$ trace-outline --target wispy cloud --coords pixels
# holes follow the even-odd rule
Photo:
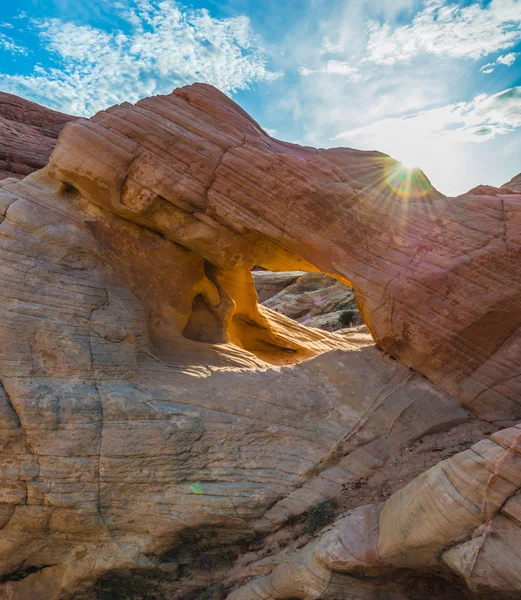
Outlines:
[[[325,36],[322,41],[322,45],[319,54],[335,54],[344,51],[344,44],[341,40],[335,43],[330,40],[329,36]]]
[[[326,94],[341,95],[340,78],[331,76],[341,75],[346,83],[372,82],[375,88],[385,89],[386,97],[396,85],[392,82],[406,79],[414,86],[414,74],[429,69],[431,80],[445,69],[444,77],[446,81],[451,77],[450,73],[462,68],[466,61],[481,61],[484,57],[510,49],[521,41],[521,0],[493,0],[489,3],[479,0],[465,6],[454,0],[425,0],[421,3],[410,0],[365,0],[359,3],[362,10],[329,20],[326,27],[322,21],[321,30],[327,32],[314,42],[314,54],[311,50],[313,43],[309,38],[297,47],[304,58],[298,71],[304,77],[313,76],[317,86],[319,75],[331,78]],[[519,53],[512,51],[502,54],[494,61],[481,66],[481,73],[491,74],[497,66],[512,66]],[[405,100],[402,88],[397,99],[401,105]],[[405,14],[410,17],[405,25],[399,16]],[[345,23],[352,23],[352,27],[346,27]],[[403,77],[406,69],[409,77]],[[347,90],[352,95],[354,90]]]
[[[19,45],[10,37],[0,32],[0,49],[13,54],[29,55],[27,49]]]
[[[413,147],[419,142],[442,140],[453,143],[470,142],[480,143],[499,135],[507,133],[521,126],[521,87],[516,87],[491,95],[481,94],[471,101],[452,104],[400,117],[383,119],[367,126],[346,131],[337,135],[335,139],[343,139],[356,140],[365,147],[380,141],[380,145],[389,146],[389,141],[396,138],[400,144],[406,143]]]
[[[365,7],[374,15],[385,20],[395,20],[398,16],[410,14],[413,9],[417,8],[421,1],[422,0],[364,0]]]
[[[56,19],[32,20],[32,26],[36,28],[46,50],[56,62],[55,68],[38,66],[30,76],[0,74],[0,84],[3,89],[44,102],[67,113],[88,115],[123,100],[134,101],[144,96],[169,92],[177,86],[197,80],[211,83],[227,93],[246,88],[255,82],[270,82],[281,75],[269,70],[262,48],[246,17],[215,19],[205,10],[190,10],[174,2],[147,0],[136,0],[131,2],[114,4],[128,24],[130,32],[114,31],[109,32],[87,25],[81,26]]]
[[[510,48],[521,40],[521,2],[517,0],[494,0],[485,6],[478,2],[463,7],[456,3],[447,3],[443,0],[426,0],[424,8],[416,14],[409,24],[394,28],[389,22],[370,20],[368,26],[367,60],[384,65],[390,65],[401,62],[408,62],[418,55],[426,53],[445,57],[480,59],[492,53]]]

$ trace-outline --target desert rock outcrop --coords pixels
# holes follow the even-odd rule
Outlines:
[[[0,180],[9,177],[19,179],[45,166],[51,153],[55,146],[59,134],[67,122],[76,118],[52,110],[11,94],[0,92]]]
[[[298,279],[306,274],[304,271],[277,272],[273,272],[262,269],[254,268],[252,272],[253,277],[258,300],[259,303],[263,303],[296,282]]]
[[[384,154],[346,149],[316,150],[273,140],[228,97],[207,85],[194,85],[163,96],[121,105],[66,125],[46,167],[20,181],[6,180],[0,188],[0,248],[3,298],[0,325],[0,426],[2,430],[0,486],[0,594],[9,600],[79,600],[159,594],[169,599],[187,598],[197,584],[197,563],[209,583],[216,580],[205,553],[221,548],[236,548],[275,532],[319,502],[342,496],[346,487],[383,470],[415,442],[455,427],[479,425],[480,434],[521,416],[518,389],[520,331],[519,194],[484,186],[452,200],[438,193],[419,170],[407,171]],[[517,493],[521,484],[517,428],[513,426],[424,472],[383,502],[350,511],[295,557],[286,554],[259,583],[221,576],[235,598],[303,598],[354,597],[377,598],[381,590],[405,573],[436,578],[444,598],[447,588],[475,599],[483,588],[499,596],[516,592]],[[321,272],[353,287],[358,306],[380,350],[367,334],[342,335],[309,328],[258,304],[251,269],[257,265],[273,271]]]

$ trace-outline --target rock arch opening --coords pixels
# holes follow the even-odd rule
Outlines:
[[[363,320],[356,305],[353,289],[329,276],[319,272],[296,271],[274,272],[265,269],[255,268],[252,272],[260,304],[305,326],[331,331],[336,331],[344,328],[363,325]]]

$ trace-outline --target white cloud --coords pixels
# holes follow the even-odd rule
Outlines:
[[[0,49],[13,54],[29,55],[27,49],[19,45],[10,37],[0,32]]]
[[[5,22],[1,22],[0,24],[0,28],[4,28],[11,29],[15,27],[10,23],[6,22]]]
[[[177,86],[196,81],[209,82],[227,93],[246,88],[254,82],[270,82],[281,75],[268,69],[263,51],[246,17],[215,19],[207,11],[186,9],[174,2],[151,0],[134,0],[126,3],[115,4],[129,24],[130,33],[115,31],[108,32],[88,25],[80,26],[55,19],[33,20],[32,25],[37,28],[45,48],[58,66],[47,68],[37,66],[31,76],[0,74],[0,84],[3,89],[49,104],[58,109],[72,114],[89,115],[108,106],[127,100],[133,102],[144,96],[169,92]]]
[[[481,72],[485,74],[489,74],[493,72],[496,66],[501,65],[507,66],[509,67],[513,65],[519,53],[512,52],[507,54],[499,56],[494,62],[483,65],[480,69]]]
[[[325,36],[322,41],[322,45],[319,54],[335,54],[344,51],[344,46],[343,42],[339,41],[338,43],[334,43],[330,40],[329,36]]]
[[[382,119],[367,126],[350,130],[339,134],[335,139],[363,140],[365,145],[385,138],[385,143],[394,138],[400,143],[415,145],[415,140],[424,141],[442,139],[450,143],[473,142],[480,143],[501,134],[507,133],[521,126],[521,87],[508,89],[493,95],[480,94],[469,102],[460,102],[400,117]]]
[[[505,55],[499,56],[497,60],[496,61],[497,64],[500,64],[508,66],[512,66],[514,63],[517,57],[518,53],[516,53],[512,52]]]
[[[352,75],[357,73],[358,69],[349,65],[348,63],[336,60],[329,60],[327,64],[326,71],[330,73],[345,75]]]
[[[410,75],[409,80],[414,85],[414,72],[430,69],[430,79],[436,79],[436,73],[445,70],[444,78],[450,78],[449,71],[454,72],[465,67],[465,59],[478,59],[508,48],[521,40],[521,0],[493,0],[487,4],[481,0],[465,6],[454,0],[425,0],[406,25],[394,25],[398,15],[410,14],[419,3],[414,0],[389,1],[365,0],[360,4],[366,7],[357,16],[352,13],[341,18],[321,24],[321,29],[327,31],[327,35],[322,35],[315,43],[314,51],[300,68],[299,73],[304,77],[314,76],[318,80],[318,76],[343,76],[343,81],[353,83],[382,81],[380,88],[387,97],[394,86],[391,80],[401,76],[397,69],[409,69]],[[481,73],[490,74],[499,64],[503,67],[513,65],[517,56],[516,51],[501,54],[495,62],[489,62],[481,67]],[[340,94],[339,83],[330,81],[327,94]],[[368,18],[368,9],[381,19]],[[313,45],[307,37],[305,44],[307,51]],[[353,28],[347,30],[344,22],[353,22]],[[398,100],[403,109],[403,89]],[[299,52],[305,57],[306,51],[298,44]],[[388,67],[394,65],[393,74]],[[451,60],[440,61],[440,57]]]
[[[361,81],[366,78],[357,67],[355,67],[344,61],[333,60],[329,60],[323,69],[314,70],[304,66],[299,68],[299,73],[305,77],[316,74],[329,74],[345,76],[349,81]]]
[[[367,60],[384,65],[390,65],[401,62],[408,62],[420,54],[430,54],[455,58],[470,58],[476,60],[495,52],[510,48],[521,40],[521,0],[494,0],[485,6],[479,1],[464,7],[455,3],[447,3],[443,0],[426,0],[424,8],[416,14],[409,24],[393,28],[390,23],[370,20],[368,26]]]

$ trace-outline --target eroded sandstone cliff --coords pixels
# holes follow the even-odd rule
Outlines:
[[[521,592],[518,505],[521,473],[519,376],[520,323],[519,193],[483,186],[452,200],[438,193],[419,170],[407,171],[384,154],[346,149],[316,150],[273,140],[231,100],[210,86],[197,84],[163,96],[121,105],[66,125],[47,166],[21,181],[5,179],[0,190],[0,247],[3,297],[0,327],[0,415],[2,466],[0,484],[0,591],[7,600],[123,598],[258,598],[410,598],[411,586],[436,598],[516,597]],[[366,334],[344,335],[310,329],[258,304],[251,269],[255,264],[274,271],[323,272],[354,288],[357,304],[377,344]],[[324,503],[339,506],[328,529],[304,536],[261,559],[254,551]],[[460,440],[440,464],[433,450],[414,471],[404,456],[431,435],[442,444],[457,432]],[[366,484],[403,464],[399,486],[372,499]]]

